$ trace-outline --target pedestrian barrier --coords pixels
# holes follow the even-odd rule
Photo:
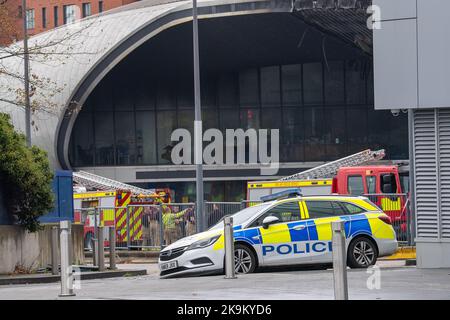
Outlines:
[[[84,223],[85,250],[94,251],[94,264],[99,263],[95,259],[98,248],[96,227],[114,227],[115,237],[115,250],[159,250],[182,238],[196,233],[195,203],[160,203],[156,204],[129,205],[125,207],[112,207],[84,208],[75,212],[75,223]],[[378,206],[390,217],[400,245],[413,245],[412,228],[412,220],[408,198],[406,194],[366,194],[365,196]],[[205,218],[207,229],[221,221],[225,216],[233,214],[245,208],[259,204],[263,201],[253,201],[243,200],[239,202],[205,202]],[[104,247],[109,248],[110,232],[103,232]]]
[[[231,215],[241,210],[242,206],[241,202],[205,202],[204,209],[205,207],[205,212],[207,227],[209,228],[216,224],[220,221],[227,215]]]
[[[407,194],[365,194],[364,196],[366,197],[386,213],[390,218],[394,229],[396,233],[397,239],[400,245],[413,245],[414,240],[412,234],[413,230],[412,218],[409,198]]]

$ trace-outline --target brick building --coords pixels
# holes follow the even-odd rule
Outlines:
[[[28,33],[30,36],[74,21],[81,18],[100,13],[107,10],[134,2],[137,0],[42,0],[27,0],[27,21]],[[14,28],[8,28],[10,32],[2,32],[0,44],[7,44],[15,40],[19,40],[23,38],[22,5],[22,0],[2,0],[0,4],[4,13],[8,21],[8,25],[14,25]]]

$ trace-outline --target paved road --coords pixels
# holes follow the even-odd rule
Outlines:
[[[224,279],[222,275],[216,276],[169,279],[159,279],[155,265],[124,265],[120,267],[135,268],[147,268],[149,275],[145,276],[95,280],[86,280],[81,283],[81,289],[76,290],[76,299],[237,299],[333,299],[333,277],[332,270],[318,270],[308,271],[302,270],[265,272],[240,276],[235,280]],[[369,289],[367,285],[368,279],[372,286],[378,285],[374,278],[375,272],[369,273],[364,270],[349,270],[348,274],[350,299],[450,299],[450,269],[417,269],[413,267],[400,267],[390,263],[386,266],[381,263],[379,289]],[[0,286],[0,299],[56,299],[60,289],[59,283],[51,284]]]

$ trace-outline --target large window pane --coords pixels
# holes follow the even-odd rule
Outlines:
[[[162,164],[166,164],[171,163],[171,149],[178,142],[171,142],[170,138],[173,131],[177,128],[176,113],[175,111],[159,111],[157,114],[157,126],[158,148],[158,163]]]
[[[285,162],[289,162],[304,161],[304,136],[303,113],[303,109],[293,108],[283,108],[283,129],[280,133],[280,160]]]
[[[218,103],[219,107],[224,108],[237,107],[239,104],[237,94],[237,77],[233,74],[224,74],[219,77],[217,90],[218,92]]]
[[[135,90],[135,106],[136,110],[153,110],[155,107],[155,95],[154,84],[144,81],[137,86]]]
[[[297,106],[302,104],[301,87],[301,65],[286,65],[281,67],[282,73],[282,98],[283,106]]]
[[[222,130],[223,134],[225,134],[225,130],[228,129],[235,129],[240,127],[239,123],[239,119],[240,115],[238,110],[220,110],[220,130]]]
[[[115,126],[116,148],[116,165],[131,165],[136,163],[136,148],[135,129],[134,112],[115,112]]]
[[[279,66],[273,66],[269,67],[261,68],[261,105],[264,107],[273,107],[280,106],[281,101],[280,100],[280,70]]]
[[[94,115],[95,137],[96,150],[95,163],[97,166],[106,165],[114,165],[114,133],[113,112],[105,112],[107,111],[101,113],[97,112]]]
[[[325,82],[325,104],[340,104],[344,102],[344,65],[342,61],[329,61],[328,64],[328,68],[325,68],[324,74]]]
[[[390,111],[375,111],[372,107],[368,107],[368,116],[369,120],[368,125],[369,132],[368,137],[368,147],[375,150],[382,149],[387,149],[390,142],[389,133],[389,124],[391,115]],[[407,143],[407,141],[404,142]]]
[[[136,112],[136,140],[137,154],[136,158],[137,160],[137,164],[157,164],[156,149],[156,134],[155,113],[150,111],[146,111],[144,112]]]
[[[70,156],[72,164],[76,166],[92,166],[94,163],[94,143],[93,124],[92,113],[82,112],[77,118],[72,132],[71,143],[71,152]]]
[[[213,79],[207,77],[203,77],[201,81],[201,104],[203,108],[212,108],[216,107],[216,99],[215,95],[216,91],[215,82]]]
[[[324,127],[324,112],[323,107],[307,107],[304,112],[305,140],[305,161],[326,161],[325,150]]]
[[[245,130],[249,128],[259,129],[260,127],[259,114],[259,109],[241,109],[240,112],[240,122],[241,126],[239,126]]]
[[[194,108],[194,89],[193,80],[184,78],[179,80],[178,87],[177,102],[178,108]]]
[[[326,153],[328,160],[333,160],[337,159],[346,155],[346,129],[347,125],[346,120],[346,112],[345,107],[326,107],[325,110],[325,133],[326,149]]]
[[[257,69],[249,69],[239,73],[239,83],[240,105],[242,107],[254,107],[259,105],[259,101],[258,78],[258,74]]]
[[[175,109],[176,107],[176,91],[174,88],[174,86],[169,83],[160,83],[160,84],[157,89],[157,108],[160,109]]]
[[[363,62],[359,60],[351,60],[346,62],[346,96],[348,104],[362,104],[366,103],[365,94],[366,94],[365,87],[365,75],[363,66]]]
[[[390,121],[390,143],[387,151],[390,159],[401,159],[401,160],[409,158],[408,149],[408,128],[407,121],[408,117],[407,113],[401,113],[397,117],[391,116]]]
[[[367,142],[368,133],[367,114],[367,109],[366,105],[361,107],[348,107],[347,112],[347,120],[349,124],[347,127],[348,141],[349,139],[348,148],[348,153],[355,153],[367,149],[368,140]]]
[[[218,128],[219,126],[218,112],[215,110],[203,110],[202,113],[202,119],[203,131],[204,131],[211,128]]]
[[[323,102],[322,64],[320,63],[309,63],[303,65],[303,70],[304,104],[322,104]]]

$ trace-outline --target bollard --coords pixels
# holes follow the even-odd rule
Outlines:
[[[52,274],[56,276],[59,272],[59,265],[58,260],[59,262],[58,251],[58,228],[57,226],[53,226],[51,230],[51,246],[52,266]]]
[[[95,208],[94,211],[94,234],[92,240],[91,238],[92,246],[92,252],[93,262],[93,266],[98,266],[98,234],[97,229],[98,225],[97,216],[97,208]]]
[[[117,269],[116,266],[116,241],[116,230],[114,226],[110,226],[109,229],[109,249],[110,265],[109,269],[113,270]]]
[[[69,262],[70,261],[69,252],[70,227],[70,221],[60,221],[60,237],[61,271],[61,292],[59,296],[63,297],[66,296],[74,296],[73,289],[73,276],[72,267]]]
[[[344,227],[345,221],[342,220],[338,221],[333,221],[332,224],[332,248],[333,268],[334,286],[335,300],[348,300],[348,288],[347,277],[346,248],[345,229]]]
[[[98,269],[99,271],[103,271],[105,270],[104,251],[104,227],[100,226],[98,227],[97,228],[97,236],[98,258]]]
[[[233,218],[230,216],[224,216],[224,233],[225,255],[225,279],[236,279],[235,273],[234,250],[233,224]]]
[[[164,247],[164,227],[163,222],[162,205],[159,205],[158,207],[159,223],[160,233],[159,231],[160,241],[160,249],[162,250]]]
[[[130,207],[127,207],[126,212],[126,224],[127,224],[126,228],[127,242],[127,249],[130,250],[131,243],[130,228]]]

